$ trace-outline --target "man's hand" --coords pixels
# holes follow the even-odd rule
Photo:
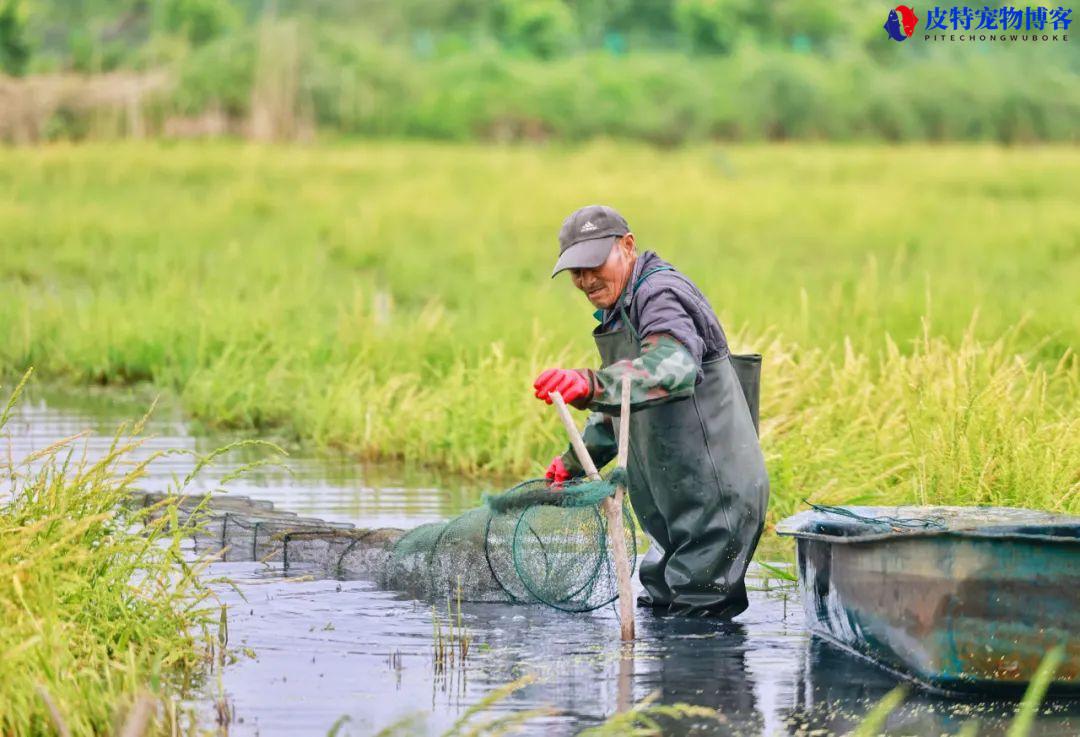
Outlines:
[[[571,475],[565,466],[561,456],[555,456],[544,475],[551,485],[558,485],[570,479]]]
[[[566,403],[582,408],[592,394],[591,382],[584,372],[578,370],[558,369],[549,369],[542,372],[534,382],[535,396],[551,404],[550,392],[558,391]]]

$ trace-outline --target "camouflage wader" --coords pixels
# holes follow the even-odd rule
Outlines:
[[[640,578],[647,592],[638,602],[671,613],[733,617],[748,606],[744,575],[763,528],[768,494],[768,479],[750,408],[732,361],[743,357],[727,356],[702,362],[704,377],[691,396],[634,409],[630,423],[629,494],[638,519],[652,544],[640,567]],[[623,309],[621,328],[593,334],[604,367],[641,356],[641,341]]]

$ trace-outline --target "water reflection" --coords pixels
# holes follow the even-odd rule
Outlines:
[[[635,682],[638,690],[659,694],[658,702],[664,704],[683,703],[707,707],[721,712],[722,720],[700,719],[685,719],[667,727],[671,731],[724,735],[761,734],[763,726],[754,691],[754,683],[747,661],[747,651],[753,641],[747,627],[741,624],[717,622],[705,619],[691,619],[645,615],[640,623],[641,634],[657,657],[639,663]]]
[[[282,464],[258,467],[227,485],[228,492],[269,500],[282,509],[335,521],[351,522],[373,527],[405,527],[453,516],[476,504],[483,492],[497,489],[495,484],[398,464],[360,463],[337,452],[316,453],[290,446]],[[12,458],[19,459],[60,439],[82,433],[90,458],[106,453],[120,423],[130,424],[142,417],[155,400],[145,393],[100,392],[76,394],[59,391],[40,390],[33,396],[22,400],[3,432],[5,454],[10,446]],[[159,402],[146,426],[143,446],[131,456],[138,461],[154,453],[175,448],[203,455],[243,437],[237,434],[201,431],[187,422],[175,403]],[[220,488],[221,480],[241,467],[275,455],[264,447],[240,447],[219,458],[193,481],[189,490],[194,493]],[[191,455],[170,455],[155,461],[141,487],[159,492],[187,476],[194,463]]]
[[[537,679],[493,708],[496,715],[549,706],[556,713],[530,721],[526,735],[571,735],[652,695],[658,703],[687,703],[719,710],[723,721],[695,718],[669,724],[667,734],[745,735],[762,733],[767,720],[779,725],[775,708],[789,696],[797,661],[781,658],[767,668],[754,667],[754,657],[782,637],[792,654],[805,637],[794,621],[788,630],[703,620],[660,618],[639,611],[638,640],[630,648],[617,642],[617,623],[612,609],[574,616],[543,608],[487,604],[466,607],[464,623],[473,639],[469,659],[440,670],[432,660],[430,604],[405,599],[364,582],[268,581],[241,587],[247,603],[236,592],[222,589],[221,596],[233,605],[230,630],[239,647],[252,647],[258,658],[241,660],[227,672],[226,686],[237,713],[248,717],[239,733],[267,735],[296,734],[347,715],[357,734],[372,733],[420,713],[426,733],[437,734],[449,727],[466,708],[497,687],[529,674]],[[222,564],[233,579],[256,575],[250,564]],[[761,593],[754,593],[763,607],[771,606]]]

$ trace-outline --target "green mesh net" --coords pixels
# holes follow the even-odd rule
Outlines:
[[[532,479],[484,500],[485,504],[447,522],[421,526],[403,535],[391,550],[383,581],[386,586],[428,596],[458,596],[471,601],[504,601],[543,604],[566,611],[585,612],[604,606],[617,599],[615,563],[608,541],[607,519],[600,504],[614,493],[616,485],[626,483],[624,473],[617,469],[607,479],[576,481],[552,488],[545,479]],[[633,568],[636,552],[633,516],[624,502],[623,515],[625,545]]]
[[[439,599],[447,596],[481,602],[540,603],[566,611],[586,612],[603,606],[617,599],[615,567],[602,503],[626,482],[625,472],[617,469],[604,480],[571,482],[553,488],[543,479],[529,480],[485,499],[483,505],[444,522],[428,523],[407,531],[388,528],[358,529],[349,524],[326,522],[275,509],[271,503],[228,495],[180,497],[175,521],[186,529],[193,551],[227,561],[258,561],[279,567],[286,574],[374,578],[387,588]],[[133,493],[132,503],[166,515],[165,501],[176,498],[150,492]],[[625,546],[633,569],[636,556],[635,527],[628,505],[624,501],[623,516]]]
[[[590,611],[614,601],[617,596],[615,564],[608,542],[606,517],[598,506],[570,507],[535,505],[527,508],[520,514],[515,530],[513,545],[514,568],[521,583],[536,600],[551,607],[572,612]],[[631,556],[635,552],[632,517],[628,506],[623,504],[623,529],[631,531],[627,536],[626,547]]]

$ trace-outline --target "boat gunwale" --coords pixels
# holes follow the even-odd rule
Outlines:
[[[775,531],[778,536],[823,541],[845,545],[917,538],[952,537],[1001,541],[1044,542],[1060,544],[1080,544],[1080,517],[1047,510],[1037,510],[1013,507],[975,506],[867,506],[856,505],[837,509],[816,507],[790,515],[776,524]],[[921,521],[925,526],[906,524]],[[1067,534],[1054,534],[1066,530]]]
[[[819,541],[845,545],[942,537],[955,537],[978,540],[1040,542],[1080,545],[1080,537],[1075,538],[1056,535],[1045,535],[1024,533],[1008,530],[995,532],[994,528],[975,528],[977,529],[915,530],[899,532],[892,530],[886,532],[847,536],[829,534],[797,530],[775,530],[778,536]]]

